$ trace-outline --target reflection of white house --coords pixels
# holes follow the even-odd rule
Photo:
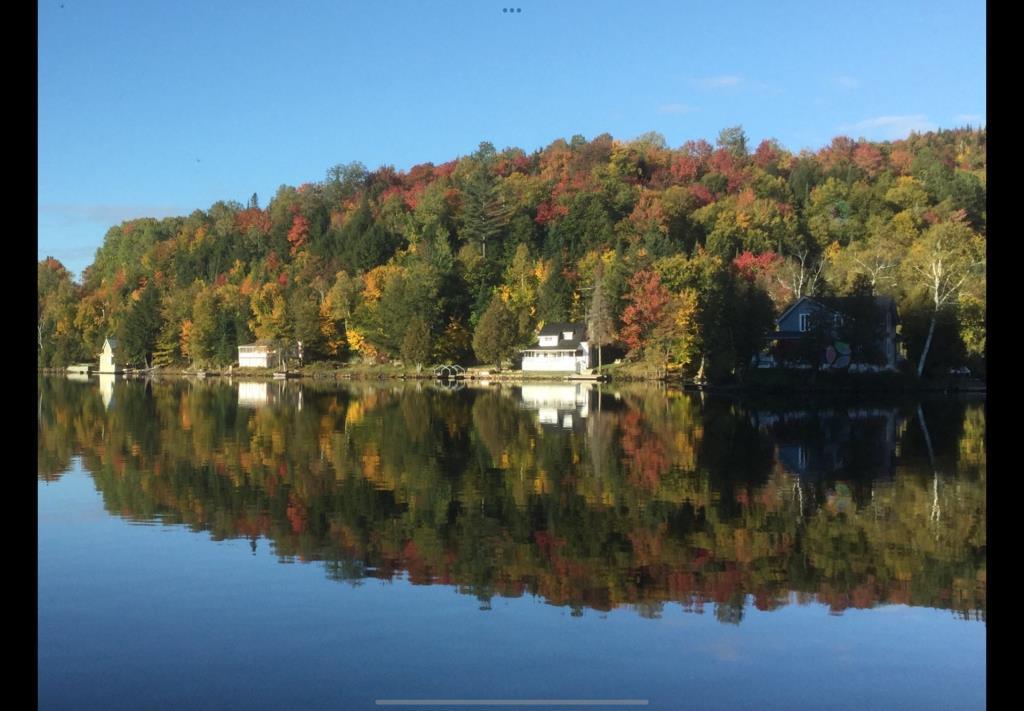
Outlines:
[[[104,342],[103,349],[99,356],[99,364],[98,373],[120,373],[123,369],[122,365],[116,363],[118,343],[116,339],[108,338]]]
[[[267,404],[268,400],[268,383],[264,382],[239,382],[238,387],[238,405],[241,407],[259,407]]]
[[[539,334],[537,346],[522,351],[522,370],[537,372],[561,372],[580,373],[593,367],[593,356],[587,340],[585,325],[581,323],[553,323],[545,326]]]
[[[523,405],[529,409],[536,409],[542,407],[551,407],[557,409],[573,409],[581,408],[585,414],[589,401],[588,394],[592,387],[582,383],[574,384],[524,384],[521,388],[521,397]]]
[[[116,375],[109,373],[101,373],[99,376],[99,391],[105,408],[109,410],[113,401],[113,386],[116,379]]]
[[[276,344],[269,340],[261,340],[254,343],[238,346],[238,357],[239,367],[267,368],[280,366],[280,354]]]
[[[528,409],[537,411],[540,423],[559,425],[566,429],[572,429],[575,417],[586,418],[589,413],[591,386],[580,383],[572,385],[523,385],[521,389],[521,398],[523,406]]]

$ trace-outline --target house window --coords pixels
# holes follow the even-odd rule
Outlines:
[[[799,326],[801,332],[805,332],[810,331],[810,313],[801,313],[799,316]]]
[[[834,312],[832,321],[834,326],[838,327],[842,326],[842,322],[843,322],[841,314]]]
[[[571,331],[564,331],[563,334],[563,338],[566,340],[572,340],[573,336],[573,332]]]

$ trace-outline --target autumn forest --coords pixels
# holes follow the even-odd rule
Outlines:
[[[136,219],[111,227],[79,284],[55,258],[38,263],[38,356],[43,368],[94,361],[106,337],[118,337],[125,362],[142,367],[221,367],[237,361],[237,346],[260,339],[302,343],[306,362],[502,363],[532,342],[543,323],[586,319],[599,342],[633,363],[653,363],[719,381],[740,380],[780,312],[799,296],[892,296],[898,304],[909,372],[927,375],[963,365],[985,373],[986,130],[962,127],[883,143],[839,137],[817,152],[792,153],[770,139],[751,147],[741,126],[722,130],[715,144],[693,139],[674,149],[656,132],[623,142],[605,135],[558,140],[533,153],[481,143],[475,153],[438,165],[424,163],[406,171],[351,163],[332,166],[322,181],[281,187],[264,206],[256,193],[245,204],[226,200],[183,217]]]

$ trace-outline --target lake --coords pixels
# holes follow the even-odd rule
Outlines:
[[[984,399],[787,400],[681,392],[648,385],[534,384],[466,387],[461,384],[126,380],[40,376],[38,406],[38,701],[42,709],[466,708],[528,702],[534,708],[767,709],[984,709],[986,690],[986,464]]]

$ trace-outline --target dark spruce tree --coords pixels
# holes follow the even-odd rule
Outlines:
[[[136,364],[144,364],[146,368],[150,367],[162,324],[159,291],[151,280],[143,290],[138,300],[133,303],[121,325],[118,333],[120,350],[127,363]]]

